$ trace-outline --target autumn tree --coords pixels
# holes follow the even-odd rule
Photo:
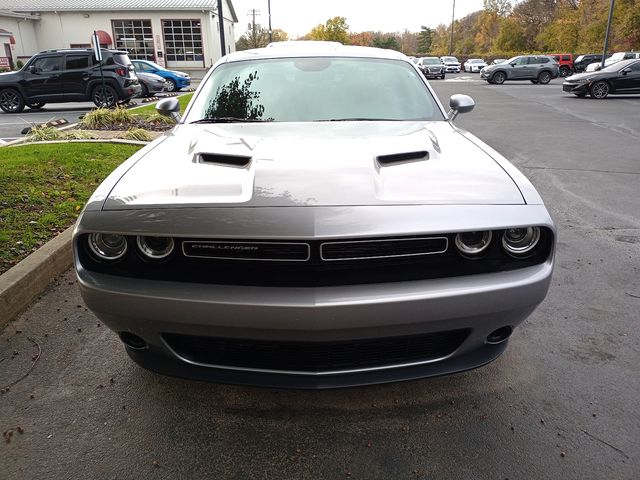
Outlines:
[[[313,28],[310,33],[304,37],[308,39],[313,40],[336,41],[347,45],[349,41],[349,27],[345,17],[337,16],[326,21],[325,24],[320,24]]]
[[[265,28],[258,24],[249,23],[247,31],[240,37],[236,43],[236,50],[239,51],[255,48],[262,48],[269,44],[269,38],[268,29]],[[272,30],[272,41],[275,42],[288,40],[288,34],[280,29]]]

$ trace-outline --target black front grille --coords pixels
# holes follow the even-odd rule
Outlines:
[[[163,334],[165,341],[178,355],[187,360],[207,365],[214,365],[227,367],[312,373],[355,370],[430,361],[448,356],[456,350],[468,336],[469,329],[461,329],[420,335],[333,342],[286,342],[193,336],[167,333]]]
[[[525,258],[514,258],[507,255],[500,245],[501,231],[495,232],[491,245],[478,259],[463,258],[455,249],[453,233],[417,239],[413,237],[398,237],[362,240],[354,239],[323,241],[318,240],[281,242],[265,239],[251,241],[240,239],[226,240],[212,239],[176,238],[176,250],[167,258],[160,261],[148,261],[136,249],[136,237],[127,236],[130,248],[123,258],[115,262],[101,262],[92,256],[87,246],[87,234],[77,237],[79,259],[84,268],[96,272],[125,277],[193,283],[279,287],[314,287],[397,282],[480,274],[518,269],[542,263],[550,256],[553,244],[553,235],[550,230],[542,228],[540,244],[532,256]],[[255,250],[245,248],[262,243],[274,245],[268,248]],[[212,249],[204,248],[208,243],[230,248]]]
[[[446,237],[428,237],[424,238],[394,239],[371,241],[330,242],[321,244],[321,259],[329,261],[340,260],[386,258],[424,255],[440,253],[444,253],[447,249],[448,241]]]

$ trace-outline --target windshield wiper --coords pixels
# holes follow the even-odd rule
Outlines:
[[[191,124],[208,123],[234,123],[257,122],[268,122],[272,120],[256,119],[252,119],[236,117],[207,117],[201,119],[190,122]]]
[[[334,122],[355,121],[401,121],[400,119],[386,118],[374,118],[356,117],[351,118],[345,118],[325,119],[315,120],[315,122]]]

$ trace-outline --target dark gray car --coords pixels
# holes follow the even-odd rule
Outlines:
[[[508,80],[529,80],[535,84],[548,84],[550,80],[559,76],[559,67],[557,62],[552,58],[540,55],[524,55],[514,57],[503,63],[488,66],[482,69],[480,73],[480,77],[489,83],[496,84],[501,84]]]

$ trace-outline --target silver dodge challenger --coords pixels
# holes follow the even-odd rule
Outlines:
[[[333,388],[414,379],[463,371],[489,363],[503,352],[512,333],[546,297],[553,269],[555,228],[543,201],[530,182],[500,154],[452,122],[456,115],[472,110],[475,102],[466,95],[452,95],[448,113],[415,65],[406,56],[393,51],[336,44],[294,42],[227,55],[215,64],[199,87],[181,119],[176,99],[162,100],[157,110],[180,120],[174,129],[124,162],[95,190],[74,229],[75,266],[85,304],[120,337],[130,357],[143,367],[163,374],[217,382],[293,388]]]

